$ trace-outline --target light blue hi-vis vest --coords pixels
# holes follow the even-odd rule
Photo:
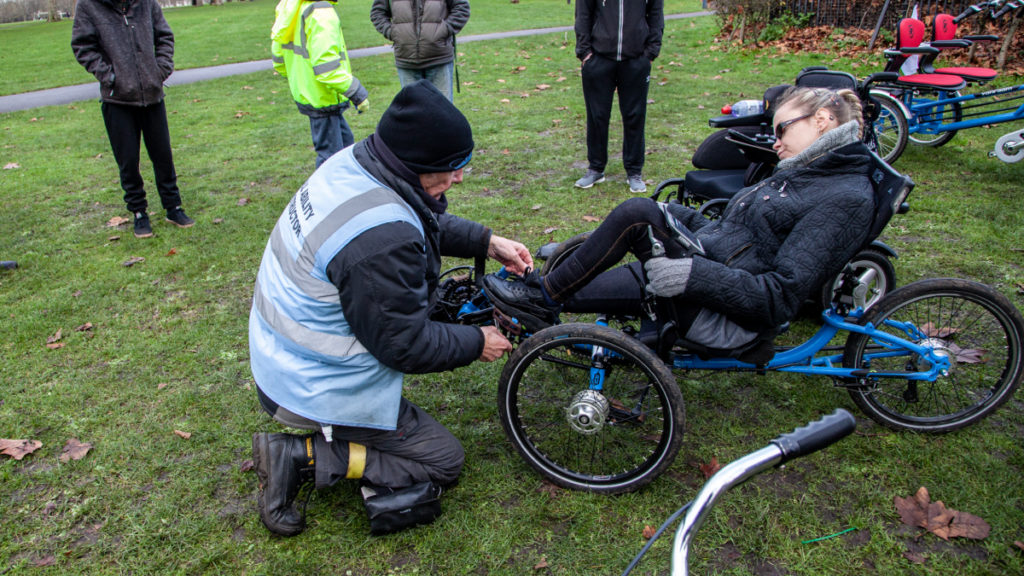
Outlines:
[[[325,274],[328,264],[353,238],[372,228],[389,222],[408,222],[424,234],[420,220],[398,194],[373,178],[355,159],[350,146],[326,161],[296,193],[273,229],[257,275],[249,326],[250,360],[253,376],[264,393],[284,408],[319,423],[392,430],[396,427],[401,395],[403,374],[378,362],[356,338],[346,320],[337,289]]]

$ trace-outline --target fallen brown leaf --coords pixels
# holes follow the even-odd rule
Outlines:
[[[939,501],[932,502],[926,487],[921,487],[913,496],[905,498],[894,497],[894,504],[903,522],[908,525],[924,528],[944,540],[957,537],[973,539],[984,539],[990,534],[990,527],[984,520],[977,516],[968,513],[946,508],[943,502]]]
[[[0,439],[0,454],[5,454],[16,460],[20,460],[25,456],[33,452],[42,446],[41,442],[36,440],[18,439]]]
[[[3,169],[6,170],[16,169],[20,168],[20,164],[12,162],[4,165]]]
[[[908,551],[903,553],[904,558],[905,558],[912,563],[917,564],[925,564],[925,558],[920,553]]]
[[[131,267],[138,263],[144,262],[145,258],[143,257],[135,256],[124,262],[121,264],[125,267]]]
[[[583,215],[583,220],[587,222],[596,222],[600,221],[600,218],[594,216],[588,215]]]
[[[243,197],[238,200],[236,204],[239,206],[244,206],[248,204],[250,199]]]
[[[242,462],[239,467],[240,472],[247,472],[254,469],[254,461],[251,459],[247,459]]]
[[[545,234],[550,234],[558,230],[560,228],[556,227],[548,227],[542,232]]]
[[[700,464],[698,467],[705,477],[705,478],[709,478],[722,468],[718,461],[716,457],[712,457],[711,462],[704,464]]]
[[[168,256],[172,256],[177,254],[176,248],[173,248],[169,250],[166,255]]]
[[[534,570],[539,570],[544,569],[549,567],[545,557],[542,556],[541,560],[534,566]]]
[[[91,322],[86,322],[86,323],[75,328],[75,331],[81,332],[85,331],[89,331],[93,329],[93,324],[92,326]]]
[[[75,438],[71,438],[66,443],[59,458],[60,462],[66,462],[70,460],[80,460],[85,457],[88,452],[92,449],[92,443],[83,443]]]
[[[126,217],[116,216],[108,220],[106,225],[109,227],[117,227],[123,224],[131,222],[131,220]]]
[[[175,429],[173,432],[176,435],[184,439],[190,439],[191,435],[191,433]]]
[[[642,534],[642,538],[646,540],[650,540],[654,536],[657,531],[656,528],[649,525],[645,525]]]

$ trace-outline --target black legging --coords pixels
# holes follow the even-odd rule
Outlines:
[[[544,278],[545,289],[554,300],[564,303],[564,310],[573,312],[639,313],[645,281],[641,264],[651,258],[651,243],[647,230],[652,229],[655,237],[663,244],[669,257],[683,256],[682,248],[670,240],[664,215],[655,201],[648,198],[631,198],[613,209],[591,236],[560,265]],[[609,270],[625,257],[628,252],[634,254],[641,262]]]

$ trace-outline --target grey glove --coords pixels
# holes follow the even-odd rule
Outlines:
[[[657,257],[646,261],[645,268],[649,282],[647,290],[660,297],[674,297],[684,292],[690,274],[692,263],[692,258],[671,259],[664,257]]]

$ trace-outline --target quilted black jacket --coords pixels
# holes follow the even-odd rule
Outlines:
[[[673,214],[699,237],[707,254],[706,258],[696,257],[684,292],[679,297],[688,305],[698,304],[724,314],[737,323],[756,331],[770,330],[794,318],[803,302],[829,278],[835,275],[862,248],[875,214],[874,195],[869,178],[872,162],[867,148],[859,142],[836,149],[806,166],[777,172],[767,179],[738,193],[730,202],[721,219],[711,222],[682,206],[674,205]]]

